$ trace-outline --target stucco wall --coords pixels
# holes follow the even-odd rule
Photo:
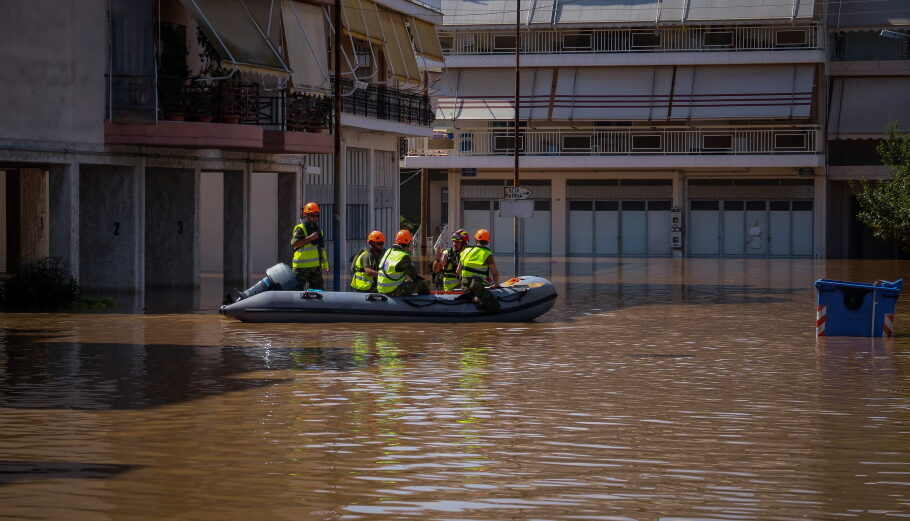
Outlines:
[[[81,0],[77,2],[62,2],[58,0],[3,0],[0,10],[0,80],[3,90],[0,102],[0,138],[95,143],[103,143],[103,123],[105,100],[105,78],[107,55],[106,2],[102,0]]]

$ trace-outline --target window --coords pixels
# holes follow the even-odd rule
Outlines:
[[[661,35],[653,32],[640,32],[636,33],[632,33],[632,49],[643,48],[655,48],[661,46]]]
[[[733,31],[710,31],[704,33],[703,43],[705,47],[733,47]]]
[[[494,151],[500,152],[507,151],[514,151],[514,146],[515,138],[510,135],[493,135],[494,143]],[[519,152],[524,151],[524,136],[521,136],[519,144]]]
[[[770,201],[770,211],[790,211],[790,201]]]
[[[619,207],[619,201],[595,201],[595,211],[618,211]]]
[[[744,201],[724,201],[723,205],[725,211],[744,211]]]
[[[473,149],[473,133],[463,133],[460,138],[460,148],[461,152],[471,152]]]
[[[632,150],[661,150],[661,135],[632,135]]]
[[[746,211],[766,211],[766,201],[746,201]]]
[[[671,207],[671,201],[667,200],[663,200],[659,201],[647,201],[647,209],[650,211],[669,211]]]
[[[733,147],[733,138],[732,134],[713,134],[709,135],[703,135],[703,150],[731,150]]]
[[[439,35],[439,40],[440,46],[443,51],[447,52],[452,50],[454,46],[454,36],[450,35]]]
[[[347,204],[346,219],[347,217],[346,229],[347,237],[352,238],[357,238],[366,236],[369,232],[368,226],[369,222],[368,215],[369,209],[369,205],[365,204]]]
[[[591,49],[591,33],[563,33],[563,50],[587,50]]]
[[[719,201],[703,201],[691,200],[690,203],[690,209],[693,211],[715,211],[719,210]]]
[[[786,30],[778,30],[775,34],[775,45],[780,46],[802,46],[807,45],[807,38],[808,34],[805,29],[796,30],[788,29]]]
[[[476,200],[464,200],[463,203],[463,209],[467,211],[468,210],[490,210],[490,201],[484,200],[480,201]]]
[[[534,211],[551,211],[551,203],[550,199],[535,199],[533,203],[533,207]]]
[[[569,211],[592,211],[593,207],[593,201],[569,201]]]
[[[645,211],[646,207],[646,201],[622,201],[622,211]]]
[[[798,149],[803,150],[807,148],[807,135],[804,133],[789,133],[785,134],[774,134],[775,142],[775,149]]]
[[[810,199],[809,201],[792,201],[792,211],[812,211],[813,207],[813,203]]]
[[[494,35],[493,40],[495,50],[510,50],[515,51],[516,39],[514,35]]]
[[[562,138],[562,147],[564,150],[583,151],[587,151],[591,150],[591,135],[564,135]]]

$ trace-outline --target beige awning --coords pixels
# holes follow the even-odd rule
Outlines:
[[[354,37],[382,44],[383,40],[382,24],[380,20],[380,15],[379,8],[373,0],[344,0],[342,10],[344,31]]]
[[[326,91],[330,86],[330,78],[327,65],[328,57],[325,23],[322,6],[290,0],[282,0],[281,9],[286,45],[286,53],[291,70],[291,84],[295,89]]]
[[[411,17],[409,22],[416,53],[421,56],[438,61],[444,61],[443,55],[438,38],[435,27],[431,24],[422,20]]]
[[[240,70],[284,76],[290,72],[280,53],[267,36],[269,12],[273,0],[180,0],[221,57],[223,67]],[[273,33],[277,34],[279,28],[273,28]]]
[[[836,78],[832,80],[828,126],[829,137],[847,138],[854,137],[882,137],[888,124],[896,121],[900,123],[902,128],[910,127],[910,104],[906,103],[906,93],[910,91],[910,77],[856,77]]]
[[[403,81],[411,81],[420,82],[421,78],[420,73],[404,21],[404,17],[399,13],[383,9],[380,13],[384,38],[383,52],[390,74]]]

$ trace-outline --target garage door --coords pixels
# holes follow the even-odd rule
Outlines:
[[[475,231],[481,228],[486,228],[492,233],[492,249],[495,254],[512,254],[514,250],[514,227],[513,217],[499,217],[499,200],[463,200],[463,226],[472,236]],[[522,218],[520,252],[524,254],[534,254],[549,255],[551,246],[551,203],[549,199],[535,199],[534,204],[534,215],[530,218]]]
[[[671,254],[670,237],[670,214],[671,200],[623,200],[570,200],[568,207],[568,251],[569,255],[636,256],[667,255]]]
[[[689,255],[770,256],[786,257],[795,256],[811,256],[813,252],[813,202],[809,200],[692,200],[689,204],[687,238]]]

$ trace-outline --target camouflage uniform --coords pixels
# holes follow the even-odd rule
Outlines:
[[[477,298],[477,307],[482,310],[496,313],[500,312],[501,308],[500,304],[496,296],[492,294],[490,290],[486,288],[486,280],[480,276],[462,277],[461,281],[461,285],[465,292],[470,294]]]
[[[420,294],[430,294],[430,289],[428,283],[418,272],[411,261],[410,255],[398,263],[398,270],[402,272],[412,280],[404,280],[390,295],[393,296],[404,296],[411,295],[415,293]]]

